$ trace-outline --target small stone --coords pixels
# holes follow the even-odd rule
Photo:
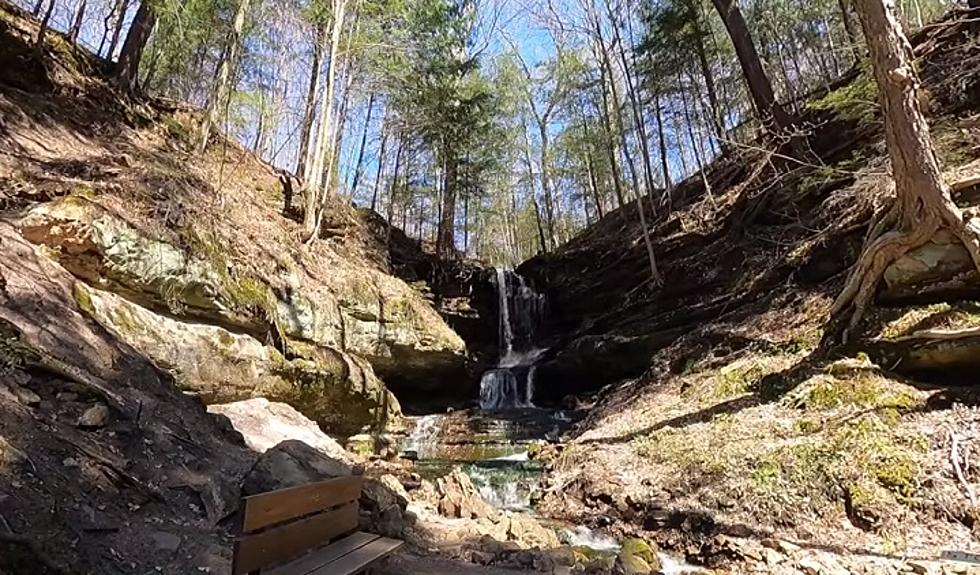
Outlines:
[[[820,575],[823,569],[822,564],[812,557],[806,557],[798,561],[797,566],[801,572],[807,575]]]
[[[40,396],[31,390],[20,386],[15,386],[12,391],[19,401],[20,403],[29,407],[37,407],[41,404],[41,400]]]
[[[101,403],[92,406],[85,410],[79,419],[77,425],[82,428],[91,429],[104,427],[108,423],[109,415],[109,411],[108,407]]]
[[[924,561],[916,560],[907,561],[907,567],[914,573],[918,575],[929,575],[935,572],[935,569],[932,564]]]
[[[779,563],[784,560],[784,556],[776,550],[769,548],[764,548],[763,554],[765,563],[771,566]]]
[[[60,392],[55,396],[59,401],[66,402],[75,402],[78,398],[78,394],[73,392]]]
[[[175,551],[180,548],[181,540],[179,536],[163,531],[157,531],[152,534],[152,537],[157,548],[166,551]]]
[[[778,551],[785,555],[790,555],[800,550],[800,547],[790,542],[778,539],[765,539],[760,543],[765,547]]]

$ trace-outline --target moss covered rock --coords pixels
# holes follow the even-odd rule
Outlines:
[[[308,357],[285,358],[280,352],[248,335],[231,332],[217,326],[183,322],[151,311],[112,293],[80,286],[77,291],[85,294],[86,312],[121,339],[149,357],[159,366],[171,372],[181,389],[198,394],[206,403],[226,403],[258,397],[290,404],[330,432],[348,436],[363,429],[385,427],[400,418],[399,404],[365,361],[329,347],[296,348],[307,353]]]
[[[156,239],[93,200],[75,194],[35,208],[21,221],[21,233],[30,241],[47,247],[49,255],[74,275],[101,289],[118,293],[150,309],[166,311],[172,315],[205,320],[238,331],[245,331],[261,338],[271,327],[292,339],[329,347],[367,359],[380,376],[395,378],[401,383],[433,389],[463,372],[466,360],[466,345],[419,293],[402,281],[368,265],[327,254],[325,263],[331,274],[304,273],[291,254],[280,255],[280,272],[262,278],[235,271],[249,267],[236,261],[213,232],[187,231],[180,243]]]

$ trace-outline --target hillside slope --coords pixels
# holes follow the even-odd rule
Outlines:
[[[299,200],[276,171],[233,142],[216,140],[202,157],[193,147],[197,113],[168,102],[133,102],[117,98],[101,75],[103,63],[51,33],[44,60],[37,60],[30,46],[35,24],[4,4],[0,13],[0,103],[4,131],[0,135],[0,209],[22,234],[82,282],[77,295],[85,310],[108,329],[175,374],[179,385],[213,403],[262,396],[291,403],[338,435],[351,435],[363,429],[398,425],[399,405],[383,381],[393,379],[404,389],[438,391],[445,382],[462,379],[470,359],[465,341],[443,320],[423,293],[391,274],[389,249],[370,216],[335,197],[326,211],[323,236],[308,245],[300,241]]]
[[[552,311],[549,356],[538,372],[539,395],[594,394],[595,407],[562,453],[551,460],[552,475],[542,503],[545,511],[599,526],[612,521],[616,531],[647,534],[708,564],[744,560],[744,570],[759,572],[894,572],[906,558],[937,559],[942,550],[978,550],[974,511],[963,485],[975,486],[975,471],[958,478],[949,457],[972,448],[980,425],[975,392],[958,384],[973,382],[978,360],[975,338],[940,342],[921,335],[920,329],[974,327],[980,286],[966,251],[941,237],[892,266],[887,273],[876,314],[849,347],[821,346],[828,310],[860,248],[871,214],[891,191],[873,86],[867,74],[855,71],[809,104],[802,119],[810,135],[808,152],[796,161],[761,149],[737,149],[714,162],[707,172],[708,190],[697,176],[674,189],[673,210],[657,219],[654,240],[665,286],[652,287],[634,205],[621,208],[552,254],[529,260],[518,270],[546,286]],[[967,22],[976,14],[959,10],[913,37],[930,103],[934,139],[959,203],[975,214],[980,168],[980,82],[975,74],[980,51]],[[772,547],[771,537],[789,540],[791,545]]]

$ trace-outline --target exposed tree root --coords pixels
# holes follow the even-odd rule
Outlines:
[[[846,343],[851,332],[858,326],[873,298],[887,268],[909,252],[923,246],[942,230],[946,230],[962,242],[980,272],[980,224],[974,220],[966,221],[958,208],[946,193],[943,201],[927,206],[925,197],[918,197],[916,203],[918,216],[908,217],[902,210],[903,205],[896,202],[873,221],[865,240],[865,246],[846,283],[831,309],[831,317],[838,318],[847,311],[851,314],[840,338]],[[910,231],[894,230],[895,224]]]

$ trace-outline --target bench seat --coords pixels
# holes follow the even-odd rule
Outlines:
[[[263,572],[268,575],[349,575],[363,571],[392,553],[402,546],[402,541],[382,537],[378,535],[362,532],[356,532],[325,546],[314,550],[286,564]]]

